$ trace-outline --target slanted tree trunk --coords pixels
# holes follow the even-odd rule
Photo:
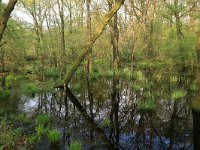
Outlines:
[[[115,4],[115,6],[113,6],[112,10],[111,10],[107,13],[102,21],[96,29],[95,34],[91,37],[91,41],[86,44],[71,67],[68,70],[66,74],[64,79],[63,84],[68,85],[71,79],[78,68],[83,61],[86,55],[89,53],[90,49],[96,40],[102,33],[105,27],[109,21],[119,9],[123,4],[125,0],[118,0]],[[59,86],[57,87],[63,87],[63,85]]]
[[[3,11],[3,12],[0,16],[0,44],[3,36],[3,34],[6,28],[7,23],[10,17],[11,12],[13,11],[16,4],[18,0],[9,0],[9,1],[6,7]]]
[[[76,107],[82,115],[88,125],[98,134],[102,141],[109,150],[114,150],[114,145],[112,144],[111,143],[108,139],[104,133],[104,131],[95,123],[93,119],[91,119],[91,118],[84,108],[82,106],[80,103],[73,94],[68,87],[66,87],[66,91],[68,96],[71,100],[74,105],[75,107],[76,105]]]

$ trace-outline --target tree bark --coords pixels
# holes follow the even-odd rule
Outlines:
[[[60,0],[57,0],[57,1],[59,8],[59,12],[61,27],[61,52],[64,60],[63,63],[65,64],[66,57],[65,48],[65,34],[64,29],[65,31],[64,15],[64,10],[63,6],[64,8],[64,4],[63,0],[61,0],[61,3]]]
[[[16,4],[18,0],[9,0],[9,1],[6,7],[3,12],[3,13],[0,17],[0,42],[1,42],[3,35],[4,32],[6,28],[7,23],[10,17],[11,12],[13,11]]]
[[[111,126],[110,134],[110,138],[112,138],[113,132],[114,132],[116,147],[117,150],[119,146],[119,123],[118,119],[119,105],[119,101],[118,97],[119,93],[117,89],[117,86],[119,86],[119,79],[117,79],[116,74],[117,69],[118,71],[119,65],[118,47],[119,34],[118,27],[118,19],[117,12],[114,16],[113,20],[110,21],[109,26],[110,24],[111,38],[111,42],[113,50],[112,67],[114,71],[114,75],[112,80],[112,93],[111,97],[112,105],[110,116]],[[109,1],[109,9],[111,9],[113,4],[114,3]]]
[[[94,101],[93,98],[92,88],[93,86],[91,81],[91,77],[92,63],[92,56],[91,58],[92,47],[90,47],[90,53],[87,60],[87,67],[86,65],[87,71],[85,72],[87,72],[86,76],[87,86],[88,97],[90,105],[89,104],[90,116],[92,120],[94,119],[93,106]],[[91,0],[87,0],[86,2],[87,8],[87,27],[88,41],[92,40],[91,39],[91,31],[92,33],[91,24],[91,12],[90,8]],[[90,140],[92,144],[91,150],[95,149],[94,148],[93,143],[94,143],[94,139],[93,130],[91,127],[90,132]]]

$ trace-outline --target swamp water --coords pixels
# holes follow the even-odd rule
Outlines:
[[[137,102],[138,96],[135,92],[131,92],[128,88],[124,88],[119,95],[120,99],[118,117],[119,137],[119,143],[116,144],[115,129],[116,125],[114,123],[114,134],[110,134],[112,124],[109,119],[110,116],[111,104],[110,100],[100,97],[104,95],[99,95],[99,99],[94,100],[93,109],[94,120],[103,131],[106,136],[114,145],[118,145],[118,149],[131,150],[137,149],[146,150],[151,149],[155,150],[176,149],[188,150],[193,149],[192,134],[192,114],[187,99],[179,100],[178,101],[161,99],[154,104],[148,103],[143,105],[149,105],[150,108],[146,109],[139,107]],[[68,98],[67,101],[67,112],[66,109],[66,104],[64,98],[64,92],[57,90],[51,93],[36,94],[33,98],[22,96],[16,100],[1,101],[1,107],[2,111],[1,118],[9,118],[10,114],[24,114],[33,120],[27,125],[23,125],[23,123],[18,124],[23,130],[25,135],[34,134],[34,129],[36,125],[35,116],[38,114],[45,114],[49,116],[51,128],[56,129],[59,133],[59,142],[56,148],[52,145],[46,136],[44,136],[37,142],[28,148],[41,150],[58,149],[64,150],[69,148],[67,143],[75,141],[79,141],[81,144],[83,149],[107,149],[101,138],[84,119],[79,111]],[[90,114],[89,110],[90,104],[89,99],[88,101],[87,96],[76,92],[76,95],[85,110]],[[151,105],[155,105],[155,108],[151,108]],[[91,130],[93,135],[91,140]],[[30,129],[31,133],[28,133]]]

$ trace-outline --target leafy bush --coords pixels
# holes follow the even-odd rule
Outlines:
[[[43,136],[46,135],[47,131],[47,127],[46,129],[43,125],[40,125],[36,126],[36,138],[39,142]]]
[[[186,91],[182,90],[176,90],[171,94],[171,98],[175,100],[177,100],[181,99],[186,95]]]
[[[50,77],[55,78],[59,76],[59,73],[55,67],[47,67],[45,70],[45,75],[46,77]]]
[[[39,89],[35,83],[30,83],[32,82],[28,83],[24,83],[22,86],[22,92],[28,96],[30,96],[34,97],[37,92],[38,94],[39,90]]]
[[[34,71],[34,67],[31,65],[26,65],[25,68],[25,73],[29,73]]]
[[[93,81],[97,81],[101,76],[102,78],[102,75],[98,70],[94,70],[91,75],[91,80]]]
[[[195,91],[197,90],[197,86],[193,83],[192,83],[189,88],[190,90]]]
[[[5,100],[9,99],[11,95],[11,91],[9,90],[4,90],[0,88],[0,100]]]
[[[178,82],[178,77],[176,76],[170,76],[170,82],[175,84],[176,83]]]
[[[5,84],[6,82],[6,87],[12,87],[17,85],[17,79],[18,79],[16,75],[12,74],[11,74],[7,76],[6,75]]]
[[[151,110],[155,109],[156,105],[155,104],[155,100],[151,99],[148,99],[144,101],[140,101],[138,105],[139,109],[147,110]]]
[[[109,79],[110,79],[114,76],[114,72],[111,70],[107,70],[109,71],[105,72],[105,77]]]
[[[8,121],[6,119],[2,119],[0,123],[0,150],[1,148],[4,149],[12,149],[19,141],[22,136],[22,132],[21,128],[15,128],[17,129],[12,128],[12,126],[9,121],[9,124]]]
[[[81,143],[79,141],[75,141],[71,143],[69,149],[70,150],[82,150],[83,149]]]
[[[138,84],[135,83],[131,85],[132,89],[135,91],[140,91],[141,90],[141,86]]]
[[[37,125],[41,125],[44,126],[49,125],[50,119],[48,115],[46,115],[40,114],[42,115],[38,115],[36,118],[36,123]]]
[[[124,70],[123,68],[123,73],[127,79],[132,79],[132,76],[133,78],[132,72],[129,68],[125,68]]]
[[[21,114],[17,116],[16,119],[21,122],[24,123],[30,123],[31,121],[30,117],[29,119],[25,114]]]
[[[136,80],[140,81],[144,81],[145,79],[145,78],[144,74],[140,71],[136,71],[136,73],[135,71],[133,75]]]
[[[51,143],[54,143],[59,141],[60,137],[60,133],[56,130],[52,130],[48,132],[48,137]]]

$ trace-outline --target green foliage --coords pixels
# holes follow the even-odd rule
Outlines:
[[[83,149],[81,143],[79,141],[75,141],[71,143],[69,147],[69,150],[82,150]]]
[[[39,125],[44,126],[49,125],[50,119],[48,115],[45,115],[41,114],[37,116],[36,119],[36,124]]]
[[[133,76],[132,73],[132,71],[128,68],[124,68],[123,70],[123,74],[124,74],[126,78],[131,80]]]
[[[109,127],[110,125],[110,120],[108,119],[103,119],[103,126],[105,127]]]
[[[33,144],[37,141],[36,136],[31,136],[27,138],[28,143],[32,145]]]
[[[37,125],[36,128],[36,137],[38,138],[36,138],[38,141],[41,140],[42,137],[46,135],[47,131],[47,127],[46,129],[43,125]]]
[[[7,149],[12,149],[12,146],[13,148],[15,144],[19,141],[22,136],[22,130],[19,128],[15,128],[17,129],[12,128],[11,122],[7,121],[6,119],[2,119],[0,123],[0,147],[3,148],[3,147]]]
[[[53,80],[54,79],[48,79],[48,81],[46,82],[40,82],[37,87],[38,89],[37,93],[38,92],[47,93],[49,92],[53,92],[54,91],[54,87],[55,83]]]
[[[114,72],[111,70],[109,70],[105,72],[105,77],[109,79],[112,79],[114,75]]]
[[[14,144],[14,136],[13,131],[7,123],[5,119],[1,121],[0,124],[0,130],[1,128],[0,133],[0,145],[4,145],[5,147],[9,146],[13,146]]]
[[[34,66],[32,65],[26,65],[24,70],[26,74],[27,73],[30,73],[34,71]]]
[[[141,72],[143,71],[136,71],[136,73],[135,71],[133,75],[134,77],[137,81],[145,81],[145,77],[143,73]]]
[[[196,91],[197,90],[197,86],[193,83],[189,86],[189,89],[192,91]]]
[[[46,67],[45,70],[45,76],[51,78],[55,78],[59,77],[59,71],[54,67]]]
[[[139,102],[138,107],[139,109],[146,110],[151,110],[155,109],[156,106],[155,101],[154,99],[149,98],[149,99],[142,101]]]
[[[81,91],[81,87],[79,83],[77,83],[73,86],[73,90],[77,92],[78,93],[82,92]]]
[[[135,91],[140,91],[141,89],[141,85],[135,83],[131,85],[132,89]]]
[[[174,100],[179,100],[183,98],[184,98],[187,93],[185,90],[178,89],[178,90],[173,91],[171,95],[171,98]]]
[[[31,119],[24,114],[21,114],[17,116],[16,119],[21,122],[24,123],[31,123]]]
[[[48,133],[48,137],[51,143],[54,143],[59,141],[60,137],[60,133],[56,130],[50,130]]]
[[[6,87],[15,87],[17,84],[18,79],[16,75],[12,74],[8,74],[10,75],[6,76],[5,83],[6,81]]]
[[[34,97],[36,93],[40,92],[39,91],[39,89],[36,84],[37,83],[27,82],[25,83],[21,86],[22,90],[22,92],[28,96],[30,96]]]
[[[91,79],[92,81],[96,81],[100,78],[102,77],[101,71],[100,73],[98,69],[94,69],[91,75]]]
[[[178,81],[178,77],[176,76],[170,76],[170,83],[176,84]]]
[[[0,88],[0,102],[2,100],[6,100],[10,98],[11,96],[11,91],[9,90],[4,90]]]

